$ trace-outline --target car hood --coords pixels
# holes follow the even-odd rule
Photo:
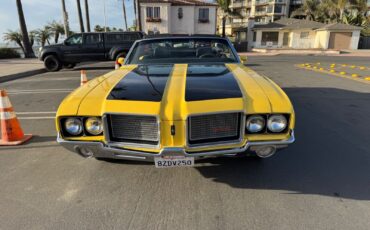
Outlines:
[[[260,75],[241,64],[181,64],[161,65],[128,65],[101,77],[97,78],[70,94],[64,101],[59,109],[58,114],[73,115],[100,116],[106,113],[150,114],[160,116],[162,120],[185,120],[189,114],[221,112],[222,111],[240,111],[246,113],[290,113],[294,111],[287,96],[276,84],[266,77]]]

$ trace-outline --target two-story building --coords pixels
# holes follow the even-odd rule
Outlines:
[[[148,34],[164,33],[177,34],[216,34],[217,8],[217,4],[206,2],[199,0],[140,0],[140,14],[142,31]]]

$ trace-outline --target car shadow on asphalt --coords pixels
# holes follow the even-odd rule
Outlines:
[[[218,158],[199,161],[199,163],[208,162],[195,168],[205,177],[219,183],[224,183],[236,188],[249,189],[281,190],[287,194],[312,194],[346,198],[360,200],[370,200],[370,124],[369,120],[370,110],[370,93],[363,93],[332,88],[285,88],[294,106],[297,118],[295,133],[297,141],[286,149],[279,152],[271,158],[260,160],[249,158]]]

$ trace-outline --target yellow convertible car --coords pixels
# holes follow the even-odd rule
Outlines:
[[[215,36],[193,36],[147,38],[137,41],[132,47],[120,69],[94,79],[77,89],[65,98],[57,111],[56,124],[59,143],[66,148],[84,157],[106,158],[154,161],[157,167],[190,166],[194,164],[194,159],[218,156],[238,156],[252,153],[262,158],[272,156],[276,151],[294,142],[294,131],[295,117],[293,108],[289,99],[279,86],[269,79],[244,66],[229,40]]]

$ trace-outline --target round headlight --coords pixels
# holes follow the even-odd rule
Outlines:
[[[89,133],[93,135],[98,135],[102,133],[103,131],[102,122],[100,118],[95,117],[91,117],[87,119],[86,118],[85,125],[85,130]]]
[[[269,117],[267,124],[268,130],[275,133],[283,131],[287,126],[287,121],[285,117],[286,116],[280,115],[273,115]]]
[[[76,118],[69,118],[65,120],[64,125],[66,131],[70,134],[74,136],[80,135],[81,134],[83,129],[82,127],[82,123],[80,119]]]
[[[246,121],[246,129],[251,133],[256,133],[261,131],[265,126],[265,120],[262,116],[258,115],[254,115],[249,117],[248,117]]]

